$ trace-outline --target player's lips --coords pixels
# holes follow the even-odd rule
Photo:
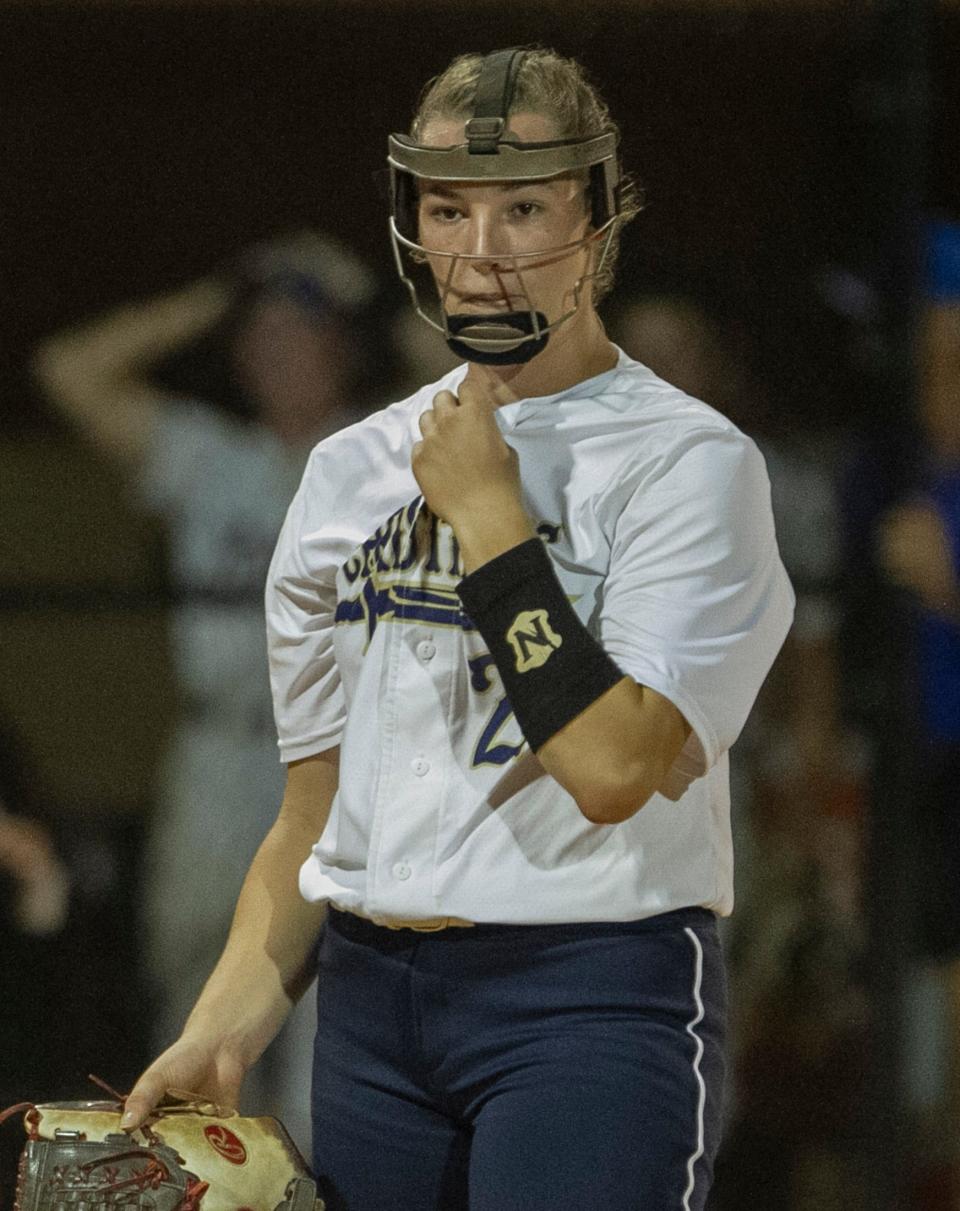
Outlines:
[[[456,305],[463,308],[472,307],[489,310],[494,309],[512,309],[514,304],[518,301],[518,296],[505,295],[501,293],[494,294],[459,294],[455,296]]]

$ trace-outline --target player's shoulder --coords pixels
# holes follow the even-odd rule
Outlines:
[[[761,502],[769,491],[764,461],[755,443],[715,407],[689,395],[657,376],[653,371],[621,352],[616,367],[592,382],[587,381],[564,398],[553,434],[546,439],[559,444],[554,458],[570,469],[568,495],[588,497],[597,516],[617,518],[631,500],[644,510],[679,506],[685,501],[690,509],[719,507],[733,490]]]
[[[411,466],[412,446],[420,439],[419,418],[440,389],[454,388],[465,369],[459,368],[436,383],[426,385],[403,399],[370,413],[351,424],[339,428],[314,446],[310,454],[301,485],[300,497],[310,516],[317,519],[334,516],[362,519],[364,525],[376,525],[393,509],[417,495],[419,491]]]
[[[552,418],[545,411],[539,419],[545,423],[553,419],[554,440],[571,446],[576,457],[601,461],[612,477],[645,478],[658,475],[693,451],[698,455],[689,462],[720,465],[761,458],[754,442],[718,409],[663,380],[650,369],[620,350],[616,367],[565,392]]]
[[[597,389],[588,397],[592,406],[583,413],[588,424],[591,417],[602,418],[626,431],[634,430],[647,436],[658,434],[664,439],[697,431],[740,436],[748,441],[734,423],[715,407],[686,393],[658,376],[653,370],[618,349],[618,363],[608,374],[600,377]]]

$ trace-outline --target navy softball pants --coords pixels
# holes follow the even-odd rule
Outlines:
[[[696,907],[637,922],[534,926],[484,925],[428,933],[387,929],[332,910],[319,947],[318,1020],[313,1087],[314,1169],[330,1211],[702,1211],[721,1131],[725,983],[714,914]]]

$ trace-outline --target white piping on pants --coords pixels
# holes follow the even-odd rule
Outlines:
[[[687,1024],[686,1031],[696,1043],[696,1052],[693,1064],[693,1069],[699,1088],[697,1111],[697,1146],[687,1163],[688,1180],[683,1199],[683,1211],[691,1211],[690,1199],[695,1189],[695,1166],[704,1153],[704,1115],[706,1095],[706,1088],[700,1068],[704,1047],[703,1042],[695,1029],[703,1019],[705,1012],[701,994],[703,966],[703,953],[701,944],[694,930],[688,927],[684,931],[692,942],[695,952],[695,969],[693,993],[696,1009],[694,1018]]]

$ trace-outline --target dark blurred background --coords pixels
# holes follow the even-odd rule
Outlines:
[[[733,991],[744,999],[735,1036],[729,1143],[718,1170],[718,1209],[958,1208],[951,966],[913,954],[908,927],[917,870],[897,864],[910,817],[908,730],[890,702],[909,702],[911,604],[882,581],[861,532],[844,545],[844,502],[864,445],[887,452],[878,464],[894,500],[914,423],[911,270],[921,215],[960,213],[960,5],[609,0],[510,5],[489,0],[221,3],[17,3],[0,8],[0,711],[6,748],[3,796],[44,825],[73,888],[67,924],[35,941],[12,941],[0,978],[13,1007],[0,1044],[0,1088],[9,1101],[86,1095],[88,1070],[124,1089],[149,1055],[150,992],[140,949],[139,857],[155,811],[155,770],[182,703],[169,655],[168,531],[130,498],[122,474],[61,416],[30,371],[33,353],[56,332],[218,271],[250,243],[307,227],[331,233],[380,273],[381,298],[367,353],[382,379],[367,383],[371,405],[418,377],[414,353],[399,348],[384,195],[379,182],[388,131],[406,129],[420,86],[459,52],[537,41],[583,60],[624,129],[623,162],[645,184],[649,205],[625,236],[617,296],[608,307],[611,326],[624,322],[625,299],[682,296],[704,310],[749,387],[729,410],[786,468],[806,467],[790,481],[800,503],[832,491],[833,560],[805,559],[824,537],[815,520],[796,539],[798,589],[829,608],[830,654],[844,776],[787,797],[803,826],[772,823],[757,802],[784,798],[775,764],[750,754],[801,742],[776,730],[804,680],[788,653],[764,713],[766,731],[744,741],[741,824],[748,878],[740,899],[750,927],[729,930]],[[775,855],[821,825],[831,840],[781,877]],[[204,393],[209,370],[186,359],[168,372],[168,389]],[[757,918],[787,939],[758,961]],[[805,640],[822,656],[815,625]]]

